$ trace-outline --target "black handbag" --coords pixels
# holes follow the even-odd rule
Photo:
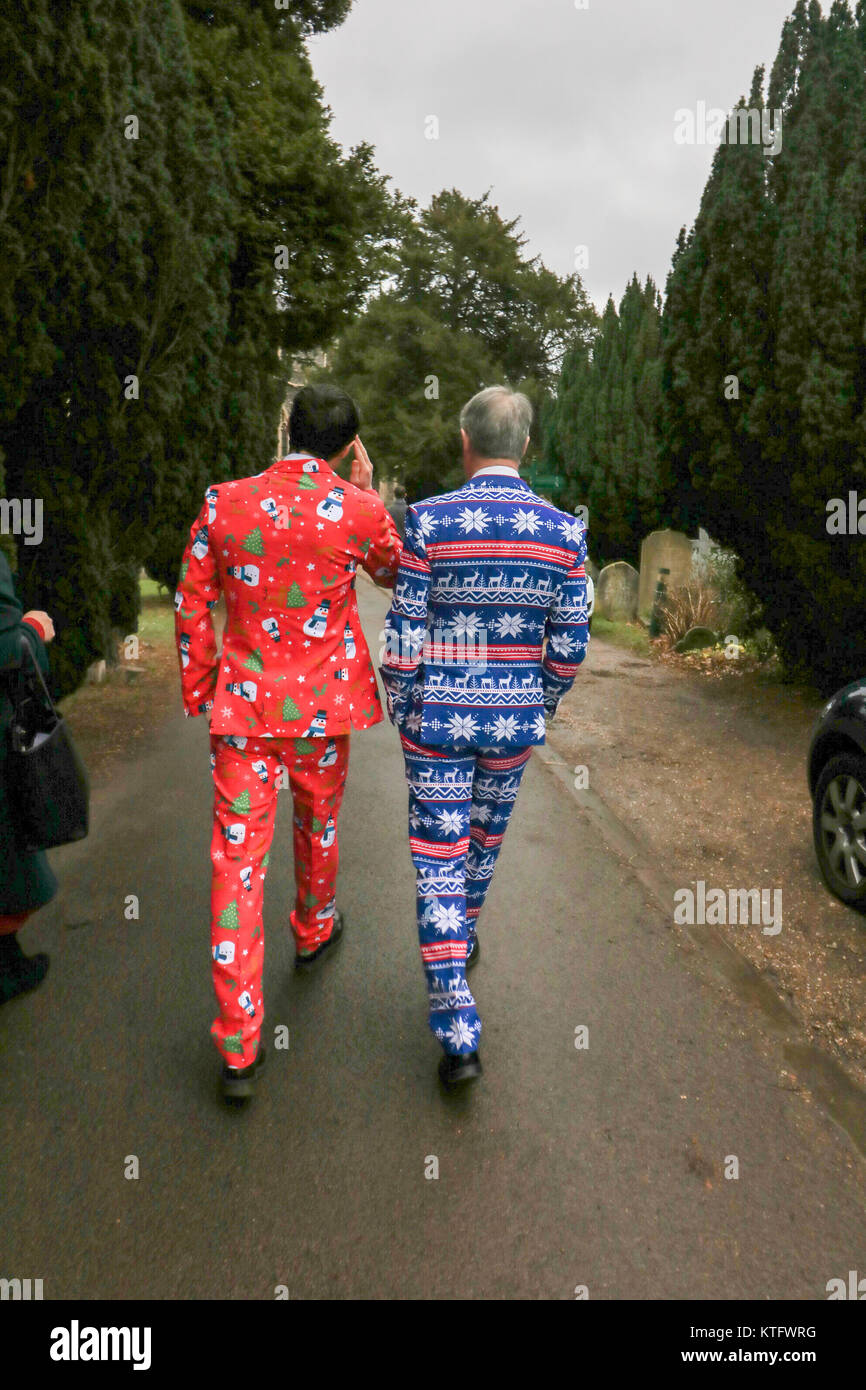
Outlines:
[[[55,707],[29,641],[22,636],[22,643],[33,669],[28,669],[26,658],[22,660],[22,669],[6,691],[13,707],[5,764],[9,804],[12,812],[16,845],[21,854],[34,853],[85,838],[89,827],[89,783],[85,768],[62,717]]]

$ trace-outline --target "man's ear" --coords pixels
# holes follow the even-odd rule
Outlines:
[[[521,455],[521,459],[525,456],[530,440],[530,435],[527,435],[522,451]]]

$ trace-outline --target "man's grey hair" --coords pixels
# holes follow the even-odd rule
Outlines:
[[[508,458],[519,464],[523,455],[525,442],[530,432],[533,413],[531,402],[525,395],[504,386],[492,386],[479,392],[462,408],[459,425],[466,431],[472,448],[476,455],[487,458]]]

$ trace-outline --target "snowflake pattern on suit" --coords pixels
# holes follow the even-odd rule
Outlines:
[[[589,644],[585,564],[587,547],[585,523],[539,498],[519,476],[487,475],[455,491],[417,503],[408,509],[403,555],[385,630],[385,653],[380,667],[392,722],[402,726],[424,746],[524,747],[544,742],[546,715],[552,715],[572,684]]]
[[[381,668],[390,717],[400,730],[409,792],[409,838],[416,879],[418,932],[428,994],[430,1028],[446,1053],[477,1052],[482,1024],[464,969],[532,746],[544,742],[546,721],[572,684],[589,645],[585,565],[587,548],[585,524],[541,499],[516,475],[488,474],[455,491],[408,508],[404,550],[385,631],[385,651]]]

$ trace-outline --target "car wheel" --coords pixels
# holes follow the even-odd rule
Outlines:
[[[821,772],[813,797],[813,836],[818,863],[825,882],[832,893],[848,905],[866,912],[866,757],[853,753],[842,753],[831,758]]]

